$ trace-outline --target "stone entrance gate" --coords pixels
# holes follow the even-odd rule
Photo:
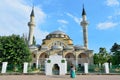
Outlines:
[[[45,74],[48,75],[65,75],[67,72],[67,62],[65,58],[62,58],[62,56],[55,54],[57,55],[53,55],[49,56],[50,57],[46,59],[45,64]]]

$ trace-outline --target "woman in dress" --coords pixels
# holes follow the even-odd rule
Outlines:
[[[71,66],[70,75],[71,78],[75,78],[76,77],[75,68],[74,66]]]

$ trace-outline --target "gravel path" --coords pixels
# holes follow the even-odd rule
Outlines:
[[[77,75],[77,77],[73,79],[71,79],[69,75],[61,76],[52,76],[38,75],[0,75],[0,80],[120,80],[120,75]]]

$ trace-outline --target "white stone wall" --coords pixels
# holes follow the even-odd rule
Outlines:
[[[48,58],[46,59],[45,64],[45,74],[48,75],[54,75],[52,73],[52,69],[54,65],[54,64],[58,64],[60,72],[59,71],[59,75],[65,75],[67,72],[67,62],[65,58],[62,58],[62,56],[60,56],[56,54],[57,55],[52,55]],[[64,64],[63,62],[62,64],[61,60],[65,60]],[[48,63],[48,60],[50,60],[50,63]]]

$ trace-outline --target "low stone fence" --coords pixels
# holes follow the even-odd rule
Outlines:
[[[7,72],[7,68],[12,66],[8,66],[8,62],[2,62],[1,73],[6,73]],[[23,73],[28,73],[28,63],[27,62],[24,62],[24,64],[23,64],[23,71],[22,71]],[[18,67],[17,68],[18,69]],[[14,70],[12,69],[12,70]],[[12,68],[13,68],[13,67]],[[12,71],[11,72],[12,72]]]
[[[120,74],[120,66],[113,66],[115,65],[109,66],[108,63],[103,63],[105,64],[101,66],[95,65],[88,65],[88,63],[84,63],[84,65],[82,66],[76,66],[76,74]],[[29,64],[30,63],[24,62],[21,66],[17,66],[16,70],[13,70],[13,69],[12,65],[8,65],[8,62],[2,62],[2,65],[1,63],[0,68],[1,74],[15,74],[13,73],[18,74],[45,74],[45,66],[42,65],[37,68],[39,69],[36,69],[35,65],[34,67]],[[68,70],[67,74],[69,74],[70,69],[66,69]]]

